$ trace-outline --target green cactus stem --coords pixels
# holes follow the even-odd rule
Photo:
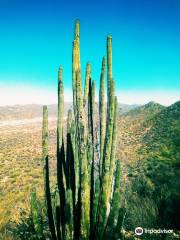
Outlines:
[[[89,81],[91,77],[91,67],[90,63],[87,63],[86,68],[86,73],[85,82],[84,93],[84,97],[83,101],[84,107],[85,107],[88,101],[89,87]]]
[[[91,167],[90,172],[90,178],[91,182],[90,191],[90,239],[93,239],[94,221],[94,192],[95,194],[94,183],[95,179],[94,172],[95,149],[94,148],[94,122],[95,104],[95,82],[93,81],[91,85],[91,78],[89,81],[89,112],[88,116],[89,128],[89,134],[90,134],[89,138],[91,142],[91,143],[89,146],[90,156],[89,154],[90,160],[89,158],[89,163]]]
[[[118,104],[117,97],[115,97],[114,104],[114,112],[113,129],[112,141],[111,152],[110,162],[109,179],[109,184],[111,184],[111,187],[109,189],[109,199],[111,196],[113,181],[113,177],[115,166],[116,149],[116,145],[117,131],[117,116]]]
[[[77,99],[76,92],[76,74],[79,69],[79,71],[81,70],[80,57],[80,27],[79,20],[76,20],[75,25],[74,36],[73,45],[72,62],[72,78],[73,96],[73,103],[75,119],[76,119],[77,110],[76,103],[76,97]]]
[[[39,202],[38,204],[36,193],[36,189],[33,189],[31,195],[31,210],[33,222],[34,228],[37,235],[37,238],[43,240],[41,239],[45,239],[43,233],[43,228],[41,212],[39,206]]]
[[[120,208],[119,211],[119,213],[116,227],[114,233],[114,240],[118,239],[122,239],[123,237],[122,229],[124,222],[126,214],[126,209],[124,208]]]
[[[64,112],[64,93],[62,77],[62,68],[60,65],[58,76],[58,113],[57,132],[57,183],[59,192],[60,204],[60,209],[61,227],[62,235],[64,238],[65,232],[65,212],[64,208],[65,204],[65,172],[66,168],[65,163],[65,154],[64,150],[63,133]]]
[[[120,193],[121,175],[121,167],[120,160],[117,160],[116,163],[116,165],[115,180],[113,194],[111,203],[111,207],[109,217],[107,222],[106,233],[105,235],[107,239],[108,234],[111,233],[111,236],[113,232],[116,231],[116,227],[119,217],[119,222],[118,224],[120,228],[120,220],[122,223],[122,220],[121,221],[119,216],[120,204]],[[120,218],[122,219],[122,217]]]
[[[64,114],[64,90],[62,76],[63,71],[62,66],[60,66],[58,74],[58,131],[59,145],[59,149],[60,149],[62,145],[63,131]]]
[[[77,94],[76,92],[77,99],[76,97],[77,109],[77,131],[78,155],[80,167],[80,199],[79,199],[81,207],[80,228],[80,239],[88,239],[89,235],[89,229],[90,215],[89,217],[90,209],[90,190],[88,173],[87,154],[87,150],[86,146],[87,140],[87,135],[85,119],[83,108],[82,87],[82,83],[81,78],[80,71],[77,71],[76,88]]]
[[[61,221],[60,212],[60,207],[58,204],[56,207],[55,205],[55,209],[56,223],[56,227],[57,235],[57,239],[60,240],[62,239],[61,230],[60,226],[61,224],[60,219]]]
[[[108,87],[108,96],[110,96],[110,91],[111,83],[110,83],[112,79],[112,38],[109,34],[107,37],[107,71]]]
[[[43,120],[42,139],[42,156],[44,164],[44,179],[45,187],[44,185],[45,191],[47,211],[47,212],[49,227],[52,237],[53,240],[56,240],[56,234],[54,221],[52,208],[51,199],[50,187],[49,176],[49,168],[48,149],[49,138],[48,129],[48,111],[47,106],[43,106]]]
[[[97,214],[98,220],[98,228],[96,234],[97,239],[100,240],[102,239],[107,220],[109,210],[110,206],[109,199],[109,189],[111,186],[111,184],[109,184],[109,180],[110,162],[111,153],[112,141],[113,130],[114,114],[114,82],[111,80],[110,92],[108,98],[109,96],[109,105],[107,115],[107,122],[106,133],[104,150],[103,157],[102,176],[101,189],[99,202],[98,211],[98,216]]]
[[[105,57],[103,57],[102,64],[101,74],[100,81],[99,99],[99,112],[100,130],[100,149],[99,166],[99,172],[100,178],[102,175],[102,162],[103,158],[104,144],[105,135],[106,127],[106,118],[105,95],[105,71],[106,61]]]
[[[65,230],[65,234],[64,239],[67,240],[71,240],[73,239],[74,231],[74,227],[73,223],[74,225],[73,212],[74,214],[73,210],[73,206],[72,191],[71,189],[67,189],[66,194],[65,212],[66,223]]]

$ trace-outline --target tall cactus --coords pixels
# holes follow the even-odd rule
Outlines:
[[[74,119],[74,126],[77,126],[77,81],[76,83],[77,77],[77,71],[81,69],[80,60],[80,24],[78,18],[75,22],[74,38],[73,42],[72,55],[72,81],[73,97],[73,101]],[[76,186],[75,194],[75,198],[76,204],[78,201],[78,195],[79,177],[79,169],[78,152],[78,145],[76,140],[77,138],[77,134],[76,127],[74,127],[74,146],[73,144],[74,152],[74,158],[75,164],[74,162],[75,168],[75,181],[77,188]]]
[[[62,75],[62,66],[60,66],[58,76],[58,113],[57,132],[57,183],[59,192],[60,204],[60,215],[61,227],[62,235],[64,238],[65,232],[65,211],[64,207],[65,203],[65,175],[64,177],[65,169],[65,156],[64,149],[63,132],[64,112],[64,93]]]
[[[106,133],[103,159],[102,172],[102,176],[100,198],[99,202],[98,215],[98,222],[97,239],[101,240],[103,236],[104,229],[106,225],[107,219],[107,217],[109,213],[110,204],[109,203],[109,187],[111,187],[111,183],[109,181],[110,160],[111,154],[112,136],[113,128],[114,108],[114,86],[113,82],[111,82],[112,86],[111,87],[109,107],[109,114],[107,118],[107,122]]]
[[[100,150],[99,173],[101,177],[102,175],[102,162],[103,158],[104,144],[106,123],[105,114],[106,116],[105,107],[105,71],[106,61],[105,57],[103,57],[102,64],[101,74],[100,78],[100,82],[99,99],[99,110],[100,128],[100,134],[99,132],[100,138]]]
[[[111,152],[109,172],[109,182],[112,186],[113,181],[113,177],[115,165],[116,153],[116,146],[117,130],[117,116],[118,104],[117,97],[115,97],[114,100],[114,111],[113,128],[112,139]],[[112,190],[111,186],[109,189],[109,198],[110,198]]]
[[[91,166],[89,173],[90,177],[91,186],[90,187],[90,238],[93,239],[94,220],[95,210],[94,200],[95,188],[95,166],[95,153],[94,130],[94,123],[95,105],[95,81],[92,82],[92,84],[91,84],[91,80],[90,78],[89,85],[89,111],[88,115],[89,129],[89,138],[91,142],[92,143],[88,146],[89,148],[90,153],[89,155],[91,158],[89,162]]]
[[[103,160],[102,165],[102,176],[101,183],[100,187],[101,187],[99,200],[98,213],[97,217],[98,225],[97,229],[96,234],[97,239],[101,240],[103,236],[105,227],[107,222],[107,217],[109,213],[110,204],[109,201],[109,187],[111,187],[111,182],[110,184],[109,180],[110,162],[111,158],[112,138],[113,134],[114,112],[114,82],[112,79],[112,57],[111,40],[112,40],[110,36],[108,36],[107,39],[107,56],[108,62],[107,60],[108,72],[108,92],[107,113],[107,119],[106,134],[104,144]]]
[[[95,82],[91,80],[91,66],[89,62],[86,67],[86,75],[84,93],[82,87],[81,67],[80,60],[80,23],[76,19],[72,53],[72,77],[73,99],[73,110],[68,110],[67,125],[67,131],[64,131],[64,93],[62,75],[62,67],[59,68],[58,81],[58,110],[57,133],[57,181],[59,196],[55,202],[52,209],[49,179],[48,144],[48,125],[47,106],[43,110],[43,160],[45,164],[44,170],[45,192],[47,207],[47,211],[49,222],[49,226],[53,240],[73,240],[99,240],[106,239],[113,234],[118,238],[121,233],[118,229],[122,222],[122,215],[118,202],[120,199],[119,187],[120,189],[120,164],[119,159],[116,163],[116,147],[117,125],[117,99],[114,92],[114,82],[112,78],[112,37],[108,35],[107,40],[107,107],[105,104],[105,75],[106,61],[104,56],[102,63],[99,96],[99,125],[100,147],[98,155],[97,152],[98,141],[95,136],[97,135],[96,122],[97,118],[95,99]],[[64,132],[66,132],[66,138],[64,141]]]
[[[76,20],[75,25],[74,38],[73,43],[72,60],[72,77],[73,95],[73,100],[74,114],[76,119],[77,106],[76,108],[76,97],[77,99],[76,90],[76,83],[77,73],[78,69],[79,71],[81,70],[80,57],[80,27],[79,20]]]
[[[90,205],[89,207],[90,202],[89,197],[90,199],[90,193],[89,180],[88,173],[87,154],[87,150],[86,146],[87,140],[87,135],[85,119],[83,107],[82,88],[82,83],[81,78],[80,71],[77,71],[77,77],[76,81],[77,87],[76,85],[77,91],[77,100],[76,98],[77,104],[77,133],[78,131],[77,137],[78,149],[78,153],[80,168],[80,184],[79,188],[80,194],[80,199],[79,199],[81,207],[80,224],[80,239],[87,239],[89,236],[89,225],[90,217],[89,219]]]
[[[43,106],[43,120],[42,139],[42,156],[44,164],[44,184],[46,200],[47,212],[49,227],[53,240],[56,240],[56,234],[54,221],[52,207],[50,190],[49,173],[49,165],[48,146],[49,139],[48,128],[48,111],[47,106]]]

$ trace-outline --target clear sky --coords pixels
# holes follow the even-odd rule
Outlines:
[[[143,103],[153,100],[168,105],[180,99],[180,1],[178,0],[103,0],[80,1],[48,0],[0,0],[0,105],[35,103],[56,103],[57,70],[61,63],[63,67],[64,79],[66,92],[65,97],[66,101],[71,99],[70,88],[71,90],[71,79],[72,45],[74,22],[77,17],[80,21],[81,29],[81,63],[83,70],[83,79],[85,74],[85,66],[87,61],[90,61],[92,65],[92,78],[99,82],[102,56],[106,54],[106,36],[110,33],[113,38],[113,76],[116,82],[117,93],[121,102],[126,103]]]

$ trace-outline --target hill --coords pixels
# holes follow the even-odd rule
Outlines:
[[[121,131],[119,154],[122,158],[123,162],[123,194],[128,217],[125,221],[126,228],[130,230],[136,227],[138,224],[145,227],[150,226],[156,228],[174,229],[177,232],[180,228],[180,214],[178,206],[180,199],[179,188],[180,190],[179,178],[180,150],[179,145],[180,147],[180,102],[177,102],[168,107],[164,107],[158,104],[150,102],[150,103],[135,109],[120,117],[119,122],[119,131]],[[163,239],[163,236],[158,236],[158,239]],[[141,204],[141,209],[138,208]]]
[[[148,119],[148,121],[143,126],[150,129],[144,135],[142,140],[149,150],[149,148],[156,150],[162,145],[166,145],[167,148],[174,146],[179,147],[180,141],[180,120],[179,122],[180,116],[180,100],[172,105],[164,109],[158,114],[153,117],[154,118]]]
[[[154,102],[150,102],[142,106],[139,106],[121,115],[120,115],[118,123],[118,133],[119,133],[118,137],[119,143],[119,153],[122,159],[124,159],[126,163],[134,161],[137,157],[138,150],[139,150],[142,145],[144,145],[143,138],[145,134],[151,126],[147,124],[144,124],[151,119],[163,110],[167,108],[166,107]]]

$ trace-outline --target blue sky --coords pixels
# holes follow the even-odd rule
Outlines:
[[[109,0],[99,1],[95,0],[87,1],[63,1],[57,0],[41,1],[29,0],[25,1],[21,0],[0,0],[0,27],[1,31],[0,42],[0,105],[19,103],[39,103],[44,101],[55,102],[56,98],[57,73],[59,65],[62,64],[64,71],[64,78],[67,100],[71,98],[70,94],[71,82],[71,57],[74,22],[77,17],[80,21],[81,27],[81,61],[84,78],[86,61],[90,61],[92,65],[92,78],[99,82],[102,56],[106,54],[106,36],[110,33],[113,38],[113,76],[116,82],[117,93],[121,102],[134,103],[144,103],[150,100],[154,100],[167,105],[179,99],[180,81],[180,0],[152,0],[148,1],[140,0]]]

